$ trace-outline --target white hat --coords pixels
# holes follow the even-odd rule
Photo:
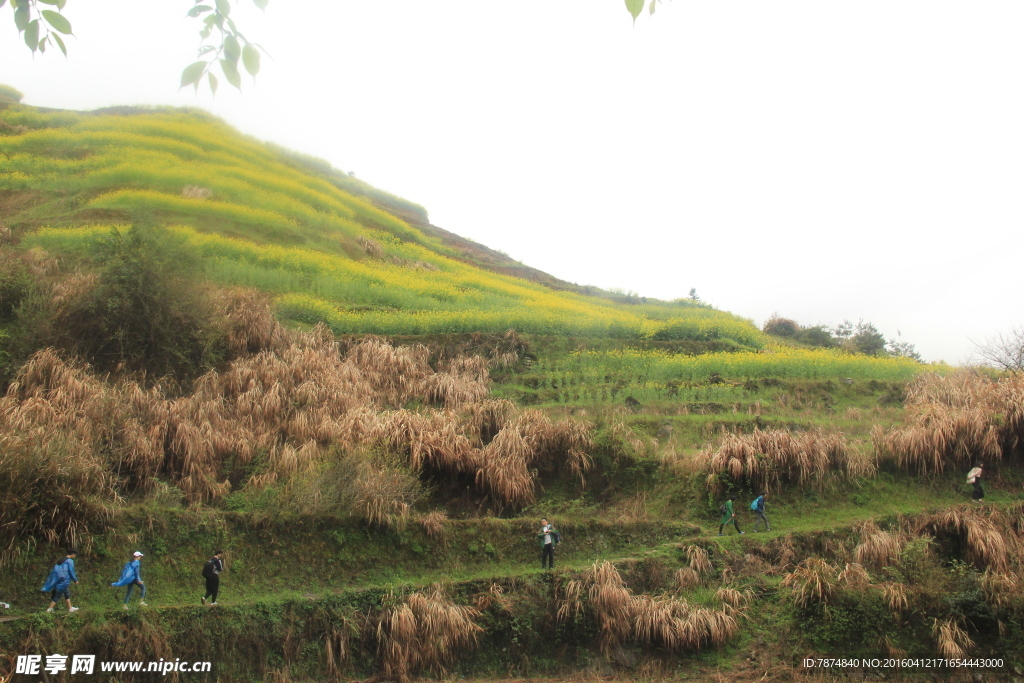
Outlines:
[[[143,557],[144,555],[142,552],[136,551],[132,554],[136,557]]]

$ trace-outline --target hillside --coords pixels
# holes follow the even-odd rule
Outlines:
[[[745,347],[760,348],[766,340],[749,322],[720,311],[683,302],[623,307],[602,298],[578,294],[565,282],[513,262],[488,249],[426,224],[424,210],[376,191],[322,163],[246,138],[212,117],[196,111],[140,111],[108,113],[47,112],[12,105],[0,114],[5,125],[0,138],[0,211],[16,239],[33,230],[30,243],[53,251],[72,250],[115,226],[143,220],[168,226],[198,250],[208,277],[221,284],[254,287],[274,294],[278,311],[284,318],[304,322],[325,321],[337,333],[391,333],[414,334],[517,330],[521,332],[641,339],[730,339]]]
[[[1021,486],[1024,481],[1024,379],[784,343],[741,317],[690,301],[660,302],[577,287],[429,224],[426,210],[309,158],[244,136],[203,112],[122,108],[82,113],[10,105],[0,111],[0,358],[5,394],[0,400],[0,599],[8,603],[0,646],[7,653],[93,653],[102,661],[208,660],[218,681],[408,680],[413,677],[792,680],[819,675],[803,666],[805,657],[846,657],[842,677],[926,680],[976,675],[1010,681],[1022,667],[1024,561]],[[74,545],[81,583],[70,587],[79,613],[47,612],[39,588],[53,563]],[[123,590],[109,587],[134,550],[141,550],[149,604],[121,608]],[[216,548],[227,561],[218,607],[202,606],[200,567]],[[561,532],[553,569],[540,569],[543,516]],[[973,501],[963,474],[981,461],[985,499]],[[756,515],[750,504],[763,492],[770,529]],[[738,523],[719,526],[730,498]]]

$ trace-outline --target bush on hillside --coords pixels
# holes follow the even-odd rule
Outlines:
[[[13,87],[5,84],[0,84],[0,103],[16,104],[20,103],[24,95],[19,91]]]
[[[178,241],[150,229],[134,226],[125,233],[114,229],[95,245],[94,263],[99,267],[96,276],[84,275],[70,281],[64,296],[58,299],[45,341],[78,354],[100,371],[126,370],[159,376],[190,377],[212,366],[223,357],[222,341],[213,325],[213,310],[208,299],[190,276],[198,267],[197,258]]]
[[[780,317],[776,312],[764,323],[763,331],[767,334],[784,337],[793,337],[800,331],[800,327],[794,320]]]

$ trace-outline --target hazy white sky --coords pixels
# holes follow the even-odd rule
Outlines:
[[[705,300],[761,323],[775,311],[807,325],[863,318],[892,338],[899,330],[928,360],[964,361],[971,343],[1024,322],[1020,270],[1024,216],[1024,4],[1014,1],[859,0],[855,2],[748,0],[668,0],[633,26],[621,0],[497,1],[488,2],[272,0],[265,15],[240,0],[242,30],[272,53],[254,87],[247,77],[241,95],[224,84],[217,96],[176,89],[181,69],[195,58],[197,24],[183,18],[190,0],[69,0],[64,11],[75,27],[67,61],[59,54],[32,57],[18,37],[7,7],[0,9],[0,81],[22,89],[29,104],[82,110],[117,104],[173,104],[206,107],[247,133],[317,156],[388,191],[425,205],[434,224],[490,246],[564,279],[667,299],[683,297],[694,286]]]

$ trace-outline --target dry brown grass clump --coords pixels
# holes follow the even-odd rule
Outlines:
[[[908,608],[909,604],[907,592],[905,584],[888,582],[881,585],[884,597],[891,610],[895,613],[905,612]]]
[[[599,624],[599,639],[602,652],[609,655],[628,639],[650,646],[658,645],[670,651],[696,650],[708,645],[718,645],[733,637],[739,629],[736,619],[724,610],[715,610],[693,606],[685,601],[668,597],[632,596],[620,574],[610,562],[594,564],[584,580],[589,586],[589,602]]]
[[[410,677],[422,671],[429,671],[439,676],[445,675],[448,668],[462,652],[476,645],[478,637],[483,630],[475,621],[480,615],[479,611],[471,607],[457,605],[450,600],[438,584],[428,592],[416,592],[410,595],[405,603],[387,608],[383,611],[377,631],[378,650],[382,660],[383,675],[389,680],[408,681]]]
[[[182,191],[182,196],[188,199],[203,200],[211,198],[213,196],[213,192],[211,189],[193,185],[185,186]]]
[[[690,567],[684,567],[677,570],[674,574],[674,579],[678,588],[684,590],[700,585],[701,581],[700,575],[696,571]]]
[[[784,430],[756,430],[749,434],[726,434],[717,447],[699,453],[697,459],[702,469],[707,472],[707,487],[715,495],[721,494],[722,485],[720,475],[726,474],[735,482],[756,491],[777,492],[783,485],[821,487],[829,477],[854,478],[874,475],[875,463],[852,449],[841,434],[830,434],[817,430],[800,433],[794,433]]]
[[[444,511],[436,510],[420,517],[418,521],[426,534],[430,539],[447,545],[447,535],[446,526],[448,519],[447,515]]]
[[[1005,453],[1013,453],[1024,437],[1024,376],[1003,377],[996,382],[974,371],[962,371],[945,376],[931,375],[922,376],[908,388],[906,408],[908,426],[885,430],[877,426],[871,435],[880,457],[889,459],[902,469],[926,475],[940,473],[949,468],[967,469],[981,461],[1000,460]]]
[[[934,619],[932,632],[936,642],[936,652],[942,657],[950,659],[957,659],[964,658],[970,648],[974,647],[974,643],[970,638],[967,633],[956,620],[942,620]]]
[[[592,462],[586,451],[592,447],[591,430],[588,424],[569,419],[554,423],[539,411],[528,410],[506,425],[480,453],[480,467],[476,476],[477,484],[502,504],[517,507],[534,502],[536,480],[540,472],[563,470],[582,479],[583,474],[590,469]]]
[[[713,567],[708,550],[700,546],[694,545],[690,545],[686,547],[686,552],[690,568],[699,575],[707,575],[712,571]]]
[[[939,537],[943,535],[951,535],[959,539],[965,546],[965,559],[982,569],[988,568],[995,572],[1005,572],[1009,565],[1009,554],[1005,538],[992,521],[975,509],[954,507],[924,518],[919,527],[919,533],[929,533]]]
[[[880,530],[872,524],[863,528],[861,541],[854,550],[854,558],[857,563],[877,569],[893,565],[898,561],[907,540],[906,536],[900,533]]]
[[[805,608],[814,603],[827,605],[834,595],[839,585],[839,571],[837,567],[818,557],[810,557],[801,562],[795,569],[784,578],[782,585],[793,589],[793,599],[795,604],[800,607]]]
[[[276,322],[263,295],[243,290],[216,292],[215,302],[231,362],[198,378],[189,394],[163,384],[98,378],[88,367],[68,361],[52,350],[39,351],[20,371],[0,405],[0,426],[8,432],[84,453],[119,478],[114,484],[128,491],[149,491],[159,479],[179,488],[189,502],[211,501],[241,488],[258,489],[314,473],[339,451],[382,451],[403,461],[359,472],[362,491],[353,499],[356,513],[375,524],[400,525],[408,516],[408,490],[395,468],[443,481],[473,481],[500,506],[519,506],[532,501],[538,475],[557,472],[582,478],[590,466],[591,425],[573,419],[553,422],[537,411],[518,412],[506,401],[488,399],[490,363],[481,356],[448,357],[440,373],[428,365],[429,350],[424,346],[396,347],[379,338],[367,337],[342,348],[323,324],[307,332],[287,331]],[[89,278],[70,277],[55,284],[52,297],[58,309],[62,300],[75,298],[77,289],[90,287]],[[53,267],[47,255],[28,253],[22,258],[29,270],[49,271]],[[496,348],[518,348],[520,343],[510,331]],[[444,409],[406,410],[413,403],[440,404]]]
[[[1022,596],[1021,589],[1022,582],[1018,574],[1008,573],[1002,573],[986,570],[982,576],[981,586],[987,602],[996,608],[1003,609],[1021,601]]]

